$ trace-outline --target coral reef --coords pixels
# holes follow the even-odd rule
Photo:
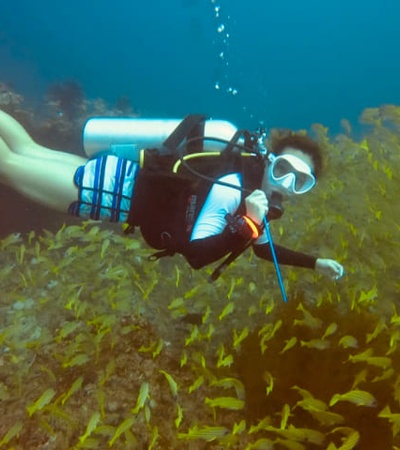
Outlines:
[[[137,116],[137,114],[133,109],[128,98],[123,96],[117,99],[115,105],[107,105],[103,99],[88,99],[79,83],[72,80],[68,80],[50,85],[43,99],[38,106],[33,108],[24,98],[21,94],[16,93],[11,87],[4,83],[0,83],[0,108],[15,117],[27,129],[34,139],[49,147],[70,151],[79,151],[81,147],[81,131],[84,124],[89,117],[96,116],[114,116],[118,115]]]
[[[339,259],[347,270],[341,282],[332,283],[307,270],[281,267],[289,298],[287,305],[282,302],[272,266],[257,259],[248,251],[213,284],[206,282],[211,269],[193,272],[180,256],[155,262],[147,260],[152,251],[139,239],[123,237],[118,227],[111,228],[92,221],[63,227],[56,231],[32,231],[22,235],[14,233],[0,241],[0,285],[2,289],[0,324],[0,404],[3,412],[0,427],[0,448],[33,449],[111,448],[116,449],[328,449],[400,449],[400,331],[398,271],[400,209],[396,208],[399,188],[400,107],[388,105],[364,111],[361,117],[366,129],[359,142],[351,137],[351,125],[343,120],[344,133],[332,141],[323,125],[314,125],[314,133],[327,149],[327,169],[315,192],[288,207],[284,217],[270,226],[276,241],[290,247]]]

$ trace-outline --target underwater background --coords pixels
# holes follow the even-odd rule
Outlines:
[[[400,362],[399,269],[400,61],[398,57],[400,4],[394,1],[276,2],[221,0],[38,2],[23,0],[0,5],[0,107],[18,119],[41,145],[82,154],[81,127],[92,115],[178,117],[197,111],[230,121],[241,127],[291,128],[309,133],[325,147],[326,171],[312,194],[288,204],[283,218],[270,226],[275,241],[290,248],[339,260],[345,266],[346,276],[335,284],[305,269],[281,267],[289,302],[283,304],[272,264],[258,260],[248,251],[214,283],[207,283],[212,268],[193,272],[179,255],[153,263],[146,258],[152,253],[139,236],[124,237],[120,226],[81,221],[38,207],[2,185],[0,189],[0,447],[8,450],[93,448],[134,449],[396,449],[400,448]]]

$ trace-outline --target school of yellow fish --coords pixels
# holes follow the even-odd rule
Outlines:
[[[400,211],[396,202],[400,186],[400,108],[389,105],[364,111],[361,120],[365,127],[361,141],[352,140],[350,123],[343,121],[344,132],[332,141],[326,128],[316,124],[314,131],[327,148],[327,169],[315,192],[287,206],[284,219],[270,225],[275,241],[291,248],[335,258],[345,265],[346,277],[334,284],[309,270],[281,267],[289,301],[283,304],[272,264],[261,262],[248,251],[213,284],[206,282],[212,268],[193,272],[180,256],[153,262],[147,260],[152,251],[137,237],[125,237],[117,230],[91,221],[24,236],[13,234],[0,241],[0,407],[0,448],[17,450],[54,449],[274,449],[305,450],[400,449],[400,302],[398,278]]]

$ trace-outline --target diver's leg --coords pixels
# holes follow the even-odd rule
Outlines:
[[[18,121],[3,111],[0,110],[0,136],[5,142],[11,151],[18,154],[38,158],[63,162],[67,162],[71,164],[79,165],[84,164],[85,159],[77,155],[69,153],[53,150],[40,145],[36,143]]]
[[[24,196],[55,210],[67,212],[70,204],[77,199],[78,191],[73,180],[75,172],[78,166],[70,161],[60,161],[40,159],[33,157],[20,155],[11,151],[8,145],[4,140],[0,139],[0,182],[11,187]],[[87,161],[82,158],[83,162]]]

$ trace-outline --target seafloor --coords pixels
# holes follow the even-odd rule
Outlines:
[[[211,270],[192,271],[179,255],[152,263],[147,258],[151,251],[138,236],[124,237],[121,229],[93,222],[75,223],[58,228],[59,217],[45,229],[30,230],[28,221],[22,233],[8,233],[0,243],[0,448],[18,450],[87,448],[92,449],[342,449],[383,450],[400,448],[400,356],[399,273],[400,107],[388,105],[362,112],[363,135],[355,140],[348,122],[343,121],[343,134],[331,138],[323,126],[315,125],[313,132],[326,149],[326,171],[314,192],[287,206],[284,218],[270,225],[275,241],[291,248],[336,259],[344,264],[347,274],[335,284],[305,269],[281,267],[289,299],[287,305],[282,302],[273,266],[246,253],[213,284],[207,282]],[[77,95],[75,104],[61,103],[63,91],[54,90],[41,110],[48,114],[35,115],[16,93],[2,85],[0,106],[18,118],[41,143],[61,141],[66,145],[85,115],[109,112],[101,101],[89,102]],[[50,113],[60,110],[55,120]],[[4,199],[1,210],[8,210]]]

